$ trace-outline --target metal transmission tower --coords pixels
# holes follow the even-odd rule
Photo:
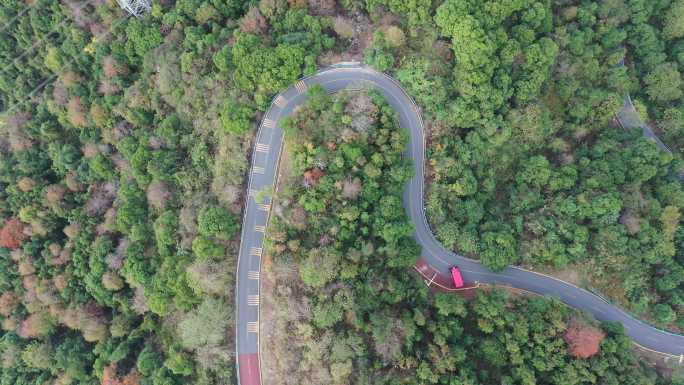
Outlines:
[[[135,17],[140,17],[151,10],[151,0],[117,0],[121,8],[125,10]]]

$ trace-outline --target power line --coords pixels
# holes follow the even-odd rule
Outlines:
[[[32,8],[32,5],[26,5],[23,10],[20,12],[8,22],[5,25],[1,30],[0,28],[0,33],[4,32],[7,28],[9,28],[12,23],[18,18],[22,16],[31,8]]]
[[[8,68],[12,67],[15,63],[26,55],[40,44],[44,42],[48,37],[58,31],[59,28],[63,26],[67,22],[71,20],[67,18],[60,22],[57,26],[47,33],[30,47],[28,49],[24,50],[22,54],[15,58],[6,66],[0,70],[0,73],[4,73]],[[82,5],[75,10],[78,11],[84,8],[89,5],[92,0],[88,0]]]
[[[27,95],[27,99],[21,101],[16,103],[9,108],[3,113],[11,113],[14,109],[15,108],[20,105],[24,102],[30,99],[33,95],[35,93],[41,89],[43,87],[50,81],[57,77],[60,74],[54,74],[49,77],[42,82],[36,87]]]
[[[77,60],[74,58],[69,61],[62,66],[56,73],[45,79],[28,94],[26,99],[15,103],[2,113],[10,113],[18,106],[29,100],[33,95],[50,82],[60,75],[65,68],[73,63]],[[105,37],[112,33],[116,27],[128,19],[129,16],[127,15],[112,25],[108,31],[104,34],[99,36]]]

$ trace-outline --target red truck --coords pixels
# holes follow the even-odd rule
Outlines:
[[[460,288],[464,286],[464,284],[460,269],[459,270],[458,266],[454,266],[450,268],[450,270],[453,282],[455,288]]]

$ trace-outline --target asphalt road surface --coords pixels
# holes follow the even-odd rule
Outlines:
[[[448,268],[454,265],[460,266],[465,281],[505,285],[556,298],[570,306],[586,311],[599,320],[622,322],[628,335],[642,347],[671,355],[676,359],[684,359],[684,336],[662,331],[640,321],[603,299],[583,289],[551,277],[514,267],[510,267],[500,273],[494,273],[478,262],[447,250],[436,240],[426,220],[423,202],[425,143],[423,124],[419,109],[393,78],[355,63],[342,63],[319,72],[298,82],[276,97],[259,127],[253,152],[248,188],[249,198],[244,213],[240,251],[238,259],[236,299],[236,350],[239,385],[261,384],[259,360],[259,340],[260,268],[264,234],[270,212],[270,194],[276,181],[283,134],[279,126],[280,119],[291,114],[295,108],[306,101],[306,89],[313,84],[319,84],[330,92],[351,89],[373,87],[382,93],[397,113],[400,126],[411,134],[406,155],[413,159],[416,173],[407,185],[404,195],[404,206],[415,227],[414,237],[422,247],[422,257],[436,273],[448,274]]]

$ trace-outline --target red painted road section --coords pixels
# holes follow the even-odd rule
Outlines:
[[[455,289],[453,281],[449,275],[440,272],[425,261],[424,257],[421,256],[416,262],[415,267],[427,280],[433,279],[433,284],[438,284],[434,286],[439,286],[450,289]]]
[[[415,263],[414,268],[419,272],[426,282],[432,281],[430,287],[433,291],[440,292],[446,292],[458,295],[469,300],[475,298],[479,285],[477,284],[468,287],[469,282],[465,282],[466,286],[459,288],[455,287],[450,275],[442,273],[426,262],[424,258],[420,257]]]
[[[243,354],[238,356],[239,374],[239,381],[240,385],[261,385],[260,376],[260,372],[259,359],[258,354],[254,353],[252,354]]]

